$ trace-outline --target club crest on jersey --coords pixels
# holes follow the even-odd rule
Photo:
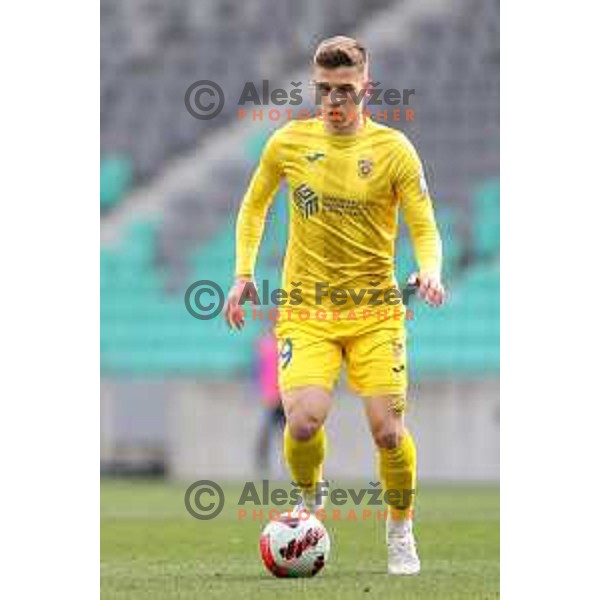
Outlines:
[[[373,168],[373,161],[370,159],[358,159],[358,172],[359,176],[365,178],[371,175]]]

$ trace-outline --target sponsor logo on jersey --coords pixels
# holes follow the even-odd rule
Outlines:
[[[315,214],[319,211],[319,202],[317,194],[306,184],[301,184],[294,190],[293,197],[295,206],[300,210],[304,218],[308,218]]]

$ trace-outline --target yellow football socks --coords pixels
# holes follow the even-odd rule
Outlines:
[[[293,438],[286,424],[284,432],[284,455],[293,480],[301,489],[309,492],[315,490],[316,483],[322,478],[322,469],[325,457],[326,447],[326,438],[323,426],[310,439],[303,441],[297,440]]]
[[[409,431],[405,429],[405,432],[396,448],[391,449],[379,448],[379,470],[384,489],[389,490],[390,506],[386,507],[390,513],[390,517],[395,520],[412,519],[412,515],[416,488],[416,448],[412,437]]]

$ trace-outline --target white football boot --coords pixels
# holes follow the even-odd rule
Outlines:
[[[313,516],[317,510],[324,510],[326,494],[321,493],[320,498],[317,499],[316,489],[315,491],[304,491],[301,496],[301,499],[291,513],[296,516],[303,510],[307,511]],[[324,482],[321,482],[322,486],[322,490],[327,488],[323,486]]]
[[[388,551],[388,573],[392,575],[413,575],[419,573],[420,569],[420,561],[417,553],[415,540],[412,529],[412,520],[406,520],[398,521],[388,518],[386,521],[386,535]]]

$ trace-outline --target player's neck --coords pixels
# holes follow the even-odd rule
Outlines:
[[[324,128],[327,134],[334,136],[338,139],[342,139],[351,138],[363,132],[366,127],[366,117],[363,112],[360,117],[361,118],[354,119],[350,122],[348,127],[343,129],[336,128],[334,125],[326,120],[324,120]]]

